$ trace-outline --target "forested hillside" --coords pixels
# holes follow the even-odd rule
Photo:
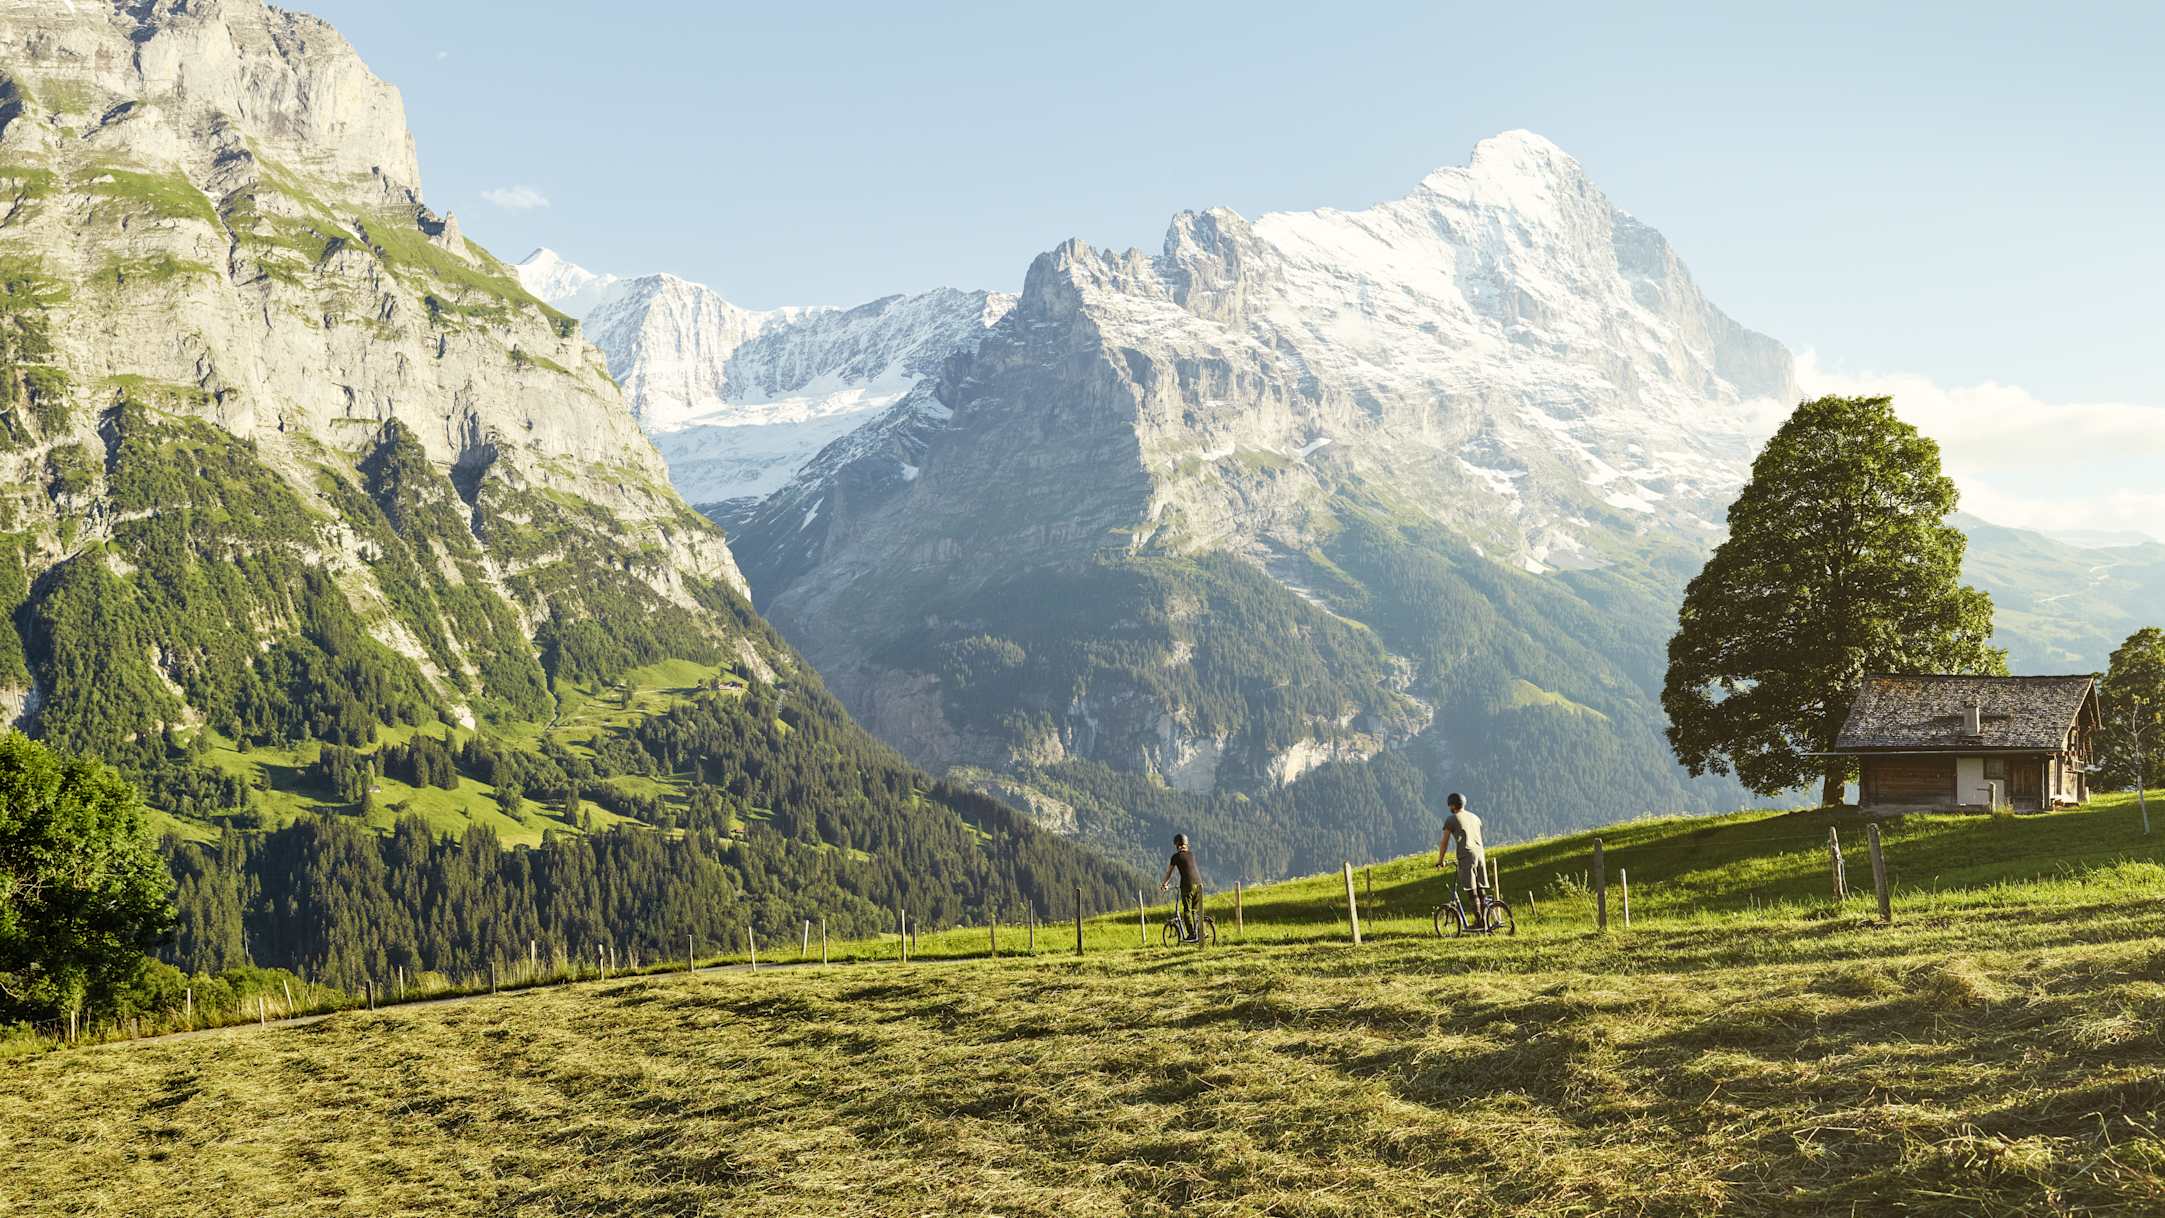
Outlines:
[[[1000,802],[927,779],[854,727],[820,691],[758,687],[713,691],[609,736],[591,755],[520,753],[477,735],[452,748],[418,736],[410,746],[345,761],[365,775],[378,760],[417,782],[479,781],[555,807],[576,824],[591,824],[590,802],[636,822],[585,835],[551,831],[537,845],[511,848],[481,825],[446,838],[418,816],[401,817],[387,836],[348,816],[305,816],[267,833],[226,832],[210,843],[167,841],[178,884],[179,929],[169,956],[187,972],[218,972],[245,963],[286,967],[350,987],[399,969],[473,973],[532,951],[589,959],[597,947],[650,959],[682,953],[687,941],[735,947],[746,931],[785,938],[809,918],[843,935],[871,935],[893,925],[897,909],[932,926],[1035,908],[1044,916],[1071,909],[1076,888],[1093,909],[1121,903],[1134,878],[1041,831]],[[641,799],[618,784],[624,780],[673,781],[683,792],[681,800]]]
[[[814,909],[856,930],[900,903],[928,921],[1081,890],[1094,906],[1126,889],[1117,870],[985,798],[933,782],[858,729],[793,651],[754,614],[721,532],[680,498],[577,323],[528,294],[508,267],[424,202],[401,99],[323,22],[247,0],[211,5],[0,5],[0,611],[0,716],[61,749],[109,761],[144,792],[183,882],[176,959],[204,969],[254,962],[352,978],[386,965],[456,969],[531,938],[631,948],[768,927]]]

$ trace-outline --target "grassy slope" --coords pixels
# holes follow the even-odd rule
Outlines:
[[[310,1212],[703,1213],[743,1212],[1117,1214],[2156,1213],[2165,1208],[2165,1079],[2158,1026],[2165,1013],[2165,829],[2144,840],[2123,806],[2020,820],[1913,818],[1887,835],[1898,923],[1879,927],[1862,899],[1836,911],[1822,896],[1826,818],[1753,816],[1616,825],[1603,832],[1612,866],[1632,871],[1634,928],[1599,937],[1570,878],[1586,867],[1588,837],[1558,839],[1502,852],[1507,889],[1538,888],[1542,912],[1514,939],[1439,942],[1420,933],[1437,892],[1425,859],[1378,866],[1365,948],[1344,945],[1335,922],[1343,881],[1323,876],[1250,894],[1246,938],[1211,952],[1135,950],[1133,915],[1092,923],[1093,954],[1079,963],[1060,950],[1072,929],[1040,931],[1041,957],[634,978],[444,1006],[341,1015],[319,1025],[54,1054],[21,1063],[0,1097],[0,1139],[28,1211],[256,1212],[304,1201]],[[982,951],[983,930],[925,938],[919,953]]]
[[[702,682],[726,673],[725,667],[678,660],[631,670],[610,690],[560,683],[555,687],[561,705],[554,723],[492,726],[488,731],[515,744],[536,744],[545,735],[581,754],[592,756],[591,744],[605,732],[633,725],[695,696]],[[422,815],[438,833],[458,833],[470,824],[488,827],[507,845],[539,845],[545,832],[577,832],[556,809],[529,799],[519,818],[504,814],[493,787],[462,776],[456,790],[411,786],[392,777],[378,778],[372,822],[389,827],[400,815]],[[215,734],[206,761],[257,785],[262,806],[276,820],[304,812],[335,812],[348,808],[317,788],[311,770],[322,746],[310,741],[286,748],[237,748]],[[628,791],[676,800],[683,795],[680,783],[629,775],[608,781]],[[418,731],[441,738],[455,729],[437,722],[417,728],[397,724],[380,728],[377,746],[402,742]],[[198,839],[216,835],[210,827],[159,813],[159,829]],[[586,807],[597,830],[627,820],[591,802]]]

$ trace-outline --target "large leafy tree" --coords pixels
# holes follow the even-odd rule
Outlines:
[[[16,732],[0,737],[0,1020],[52,1017],[79,1005],[104,1006],[143,969],[146,951],[157,944],[170,924],[170,878],[149,831],[147,815],[137,791],[108,767],[87,759],[63,755]]]
[[[1959,580],[1966,540],[1945,518],[1957,507],[1957,488],[1941,471],[1938,446],[1896,417],[1891,398],[1824,397],[1801,404],[1755,460],[1750,481],[1729,511],[1729,535],[1686,591],[1662,697],[1674,752],[1692,774],[1732,772],[1751,789],[1770,795],[1822,779],[1824,802],[1838,803],[1851,767],[1812,755],[1831,748],[1864,676],[1874,672],[2004,673],[2005,653],[1989,646],[1993,609],[1989,597]]]
[[[2165,753],[2165,630],[2152,626],[2135,632],[2113,653],[2108,671],[2100,687],[2100,707],[2104,721],[2099,743],[2099,785],[2107,789],[2129,789],[2141,782],[2157,782],[2159,756]]]

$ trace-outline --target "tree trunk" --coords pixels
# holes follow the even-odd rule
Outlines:
[[[1830,750],[1838,740],[1856,696],[1855,687],[1845,691],[1834,691],[1823,699],[1821,710],[1823,725],[1821,737],[1816,743],[1820,750]],[[1824,809],[1843,805],[1849,766],[1845,763],[1836,763],[1829,761],[1823,773],[1821,805]]]

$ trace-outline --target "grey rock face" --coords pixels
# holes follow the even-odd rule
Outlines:
[[[1613,207],[1570,158],[1540,137],[1513,132],[1481,143],[1468,167],[1439,170],[1406,197],[1362,211],[1271,214],[1252,221],[1220,209],[1177,216],[1159,253],[1099,251],[1073,240],[1036,259],[1017,306],[979,345],[859,434],[839,440],[743,521],[735,540],[758,602],[868,721],[923,762],[1001,768],[1043,757],[1048,743],[1189,789],[1265,791],[1329,759],[1354,760],[1426,732],[1442,756],[1454,750],[1448,713],[1430,729],[1440,674],[1400,655],[1401,681],[1312,718],[1291,740],[1230,737],[1182,699],[1140,688],[1082,690],[1050,730],[1018,727],[1001,737],[926,727],[921,698],[908,715],[884,723],[870,697],[914,665],[933,666],[913,641],[967,635],[973,598],[1030,571],[1225,555],[1246,564],[1307,610],[1386,629],[1372,594],[1362,610],[1322,556],[1344,537],[1349,516],[1460,539],[1485,559],[1533,575],[1605,569],[1660,548],[1711,542],[1753,447],[1752,409],[1795,394],[1788,352],[1709,305],[1660,234]],[[1529,696],[1500,679],[1486,696],[1502,707]]]
[[[39,308],[54,350],[43,361],[64,377],[73,408],[68,432],[0,455],[7,482],[29,489],[53,450],[79,442],[97,449],[100,413],[123,398],[169,413],[198,416],[247,441],[312,499],[325,501],[318,470],[350,462],[396,419],[436,463],[470,488],[485,477],[578,502],[602,514],[641,579],[673,602],[694,606],[686,581],[742,582],[719,532],[688,510],[578,325],[527,294],[506,267],[425,206],[401,100],[327,24],[248,0],[168,0],[136,5],[0,0],[0,96],[9,97],[0,131],[0,258],[27,283],[54,285]],[[95,506],[27,495],[16,504],[18,525],[39,535],[33,565],[64,561],[91,537],[62,534],[59,517],[96,516]],[[358,595],[375,597],[351,531],[325,525],[323,563],[353,572]],[[497,555],[495,572],[508,586],[551,554]],[[524,599],[526,613],[546,612],[546,600]]]

